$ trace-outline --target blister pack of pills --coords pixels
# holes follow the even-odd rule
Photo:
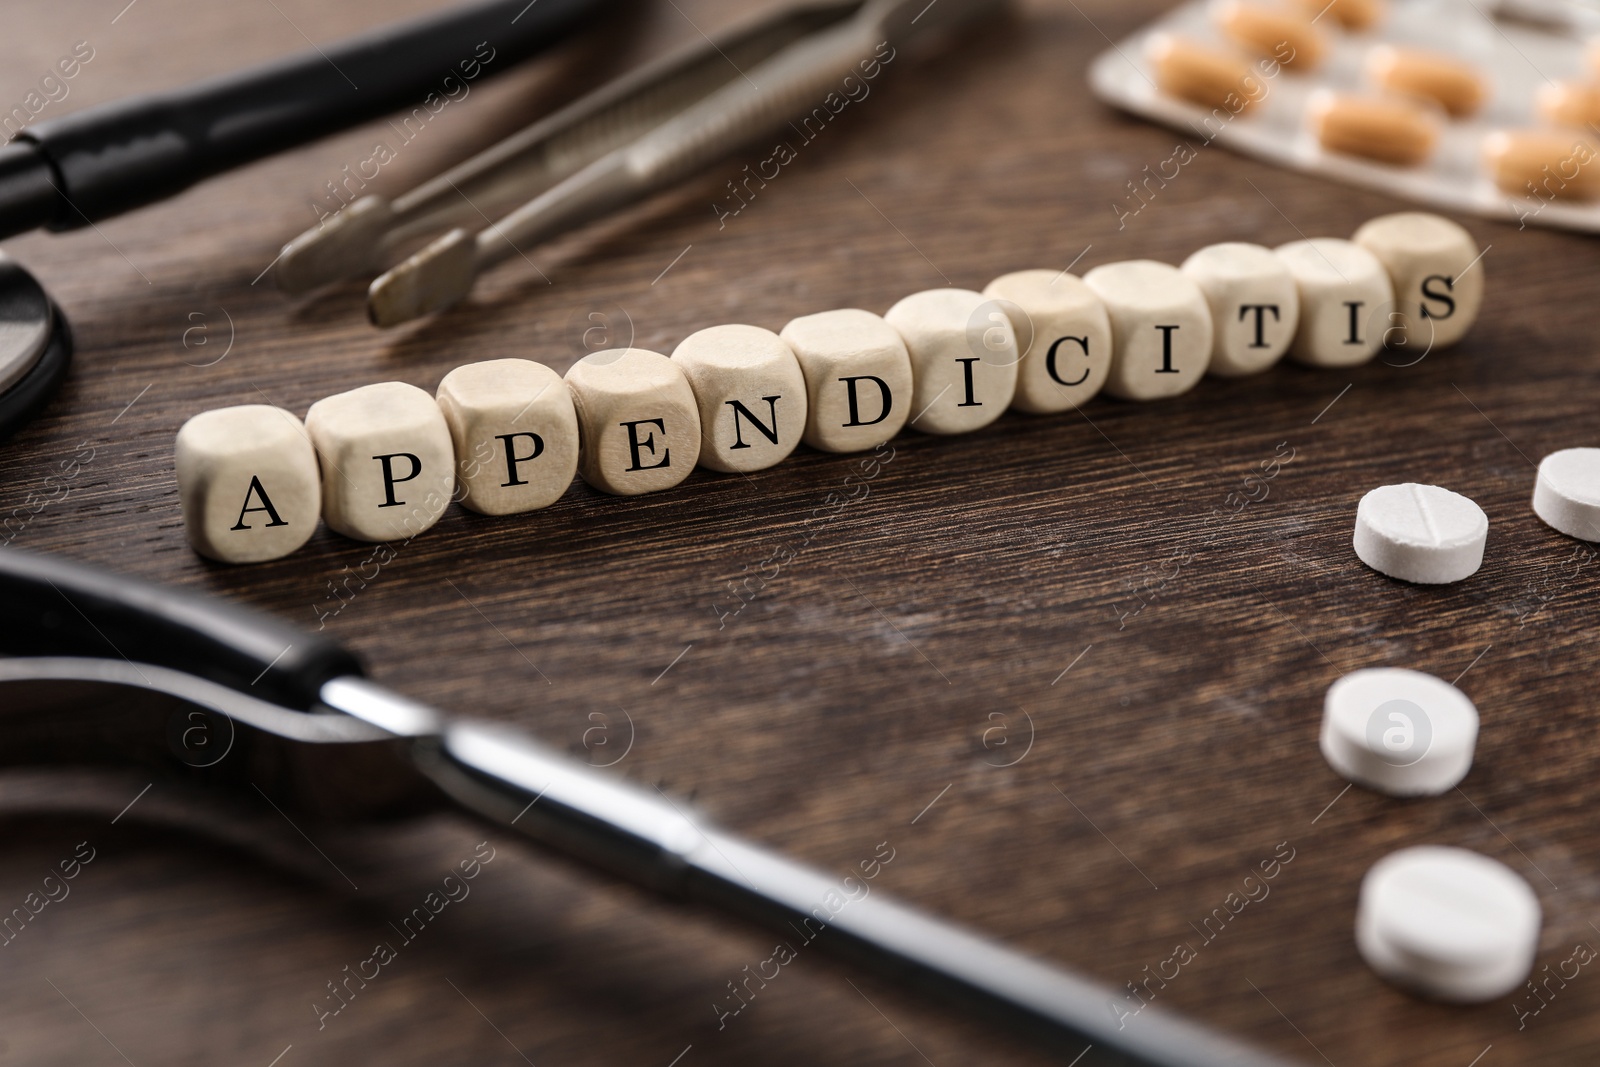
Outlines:
[[[1600,233],[1600,6],[1534,0],[1191,0],[1097,56],[1087,74],[1093,91],[1107,102],[1178,130],[1189,157],[1213,143],[1288,167],[1395,194],[1435,207],[1537,225]],[[1126,208],[1133,213],[1175,174],[1154,166],[1130,179]]]

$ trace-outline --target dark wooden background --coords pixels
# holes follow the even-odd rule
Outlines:
[[[578,485],[548,511],[494,520],[452,510],[326,622],[393,688],[452,710],[516,723],[588,760],[686,797],[748,836],[841,871],[888,841],[896,854],[876,886],[1121,987],[1164,959],[1284,841],[1294,860],[1156,1000],[1306,1063],[1459,1067],[1574,1063],[1600,1044],[1600,978],[1586,969],[1519,1030],[1512,997],[1467,1009],[1419,1003],[1375,979],[1356,955],[1351,930],[1360,876],[1388,850],[1425,841],[1460,844],[1501,859],[1530,880],[1546,911],[1540,966],[1600,942],[1600,832],[1592,807],[1600,750],[1594,735],[1598,561],[1530,514],[1533,463],[1550,450],[1597,442],[1594,241],[1464,219],[1488,252],[1485,312],[1465,344],[1412,365],[1316,371],[1292,365],[1148,406],[1097,398],[1082,415],[1018,417],[957,439],[904,434],[879,476],[804,547],[806,518],[840,492],[855,460],[807,451],[750,478],[697,473],[676,491],[640,499],[607,498]],[[1400,202],[1205,150],[1119,230],[1125,181],[1172,155],[1177,139],[1089,100],[1082,75],[1090,56],[1159,11],[1159,3],[1037,0],[930,64],[899,63],[722,229],[710,205],[754,151],[668,197],[547,248],[492,272],[469,304],[409,330],[380,334],[364,322],[361,284],[293,302],[256,279],[284,241],[311,223],[321,184],[370,154],[382,122],[210,182],[171,202],[67,236],[32,235],[7,242],[66,307],[80,339],[76,373],[48,415],[3,448],[2,516],[78,450],[94,458],[14,543],[241,600],[308,627],[371,549],[323,532],[291,559],[235,569],[206,563],[185,545],[172,470],[174,432],[201,409],[266,399],[301,413],[320,396],[386,378],[432,388],[455,364],[515,355],[567,368],[594,313],[658,351],[719,321],[779,327],[794,315],[845,305],[882,311],[906,292],[947,284],[978,288],[1003,271],[1148,257],[1174,262],[1211,241],[1345,234]],[[0,1058],[27,1064],[593,1064],[1046,1063],[1004,1035],[815,958],[800,958],[719,1032],[712,1005],[771,939],[659,903],[493,835],[498,855],[474,889],[320,1032],[311,1004],[483,836],[454,817],[383,828],[306,827],[326,862],[269,810],[220,845],[158,787],[111,824],[142,785],[14,774],[1,778],[0,910],[12,908],[81,840],[98,851],[71,891],[0,952]],[[50,114],[233,69],[435,4],[322,0],[60,0],[12,5],[0,19],[0,101],[10,107],[79,39],[96,54]],[[1383,664],[1460,679],[1484,716],[1478,759],[1460,792],[1406,803],[1343,786],[1315,745],[1324,689],[1344,671]],[[394,194],[645,55],[729,22],[737,4],[676,0],[612,30],[599,52],[480,83],[384,169],[375,187]],[[1492,517],[1481,573],[1448,589],[1402,586],[1363,568],[1348,547],[1356,499],[1373,485],[1433,481],[1472,496]],[[720,630],[714,608],[779,549],[799,554]],[[1219,523],[1246,477],[1292,448],[1264,498]]]

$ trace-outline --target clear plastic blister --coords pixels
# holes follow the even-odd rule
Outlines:
[[[1287,167],[1390,193],[1438,208],[1537,225],[1600,233],[1600,125],[1552,121],[1549,96],[1560,91],[1592,92],[1600,102],[1600,50],[1590,45],[1600,33],[1600,8],[1584,4],[1548,4],[1538,0],[1394,0],[1363,30],[1347,28],[1325,8],[1295,6],[1294,0],[1191,0],[1113,46],[1093,60],[1087,76],[1095,95],[1114,105],[1180,131],[1193,148],[1213,143]],[[1414,162],[1388,162],[1323,146],[1317,118],[1336,100],[1349,98],[1396,105],[1413,119]],[[1484,91],[1482,103],[1452,116],[1449,96],[1426,99],[1376,84],[1372,66],[1385,45],[1455,58],[1470,67]],[[1248,64],[1249,77],[1242,95],[1205,106],[1162,91],[1152,49],[1164,40],[1196,45],[1201,52]],[[1244,46],[1221,27],[1220,6],[1231,2],[1310,19],[1313,32],[1328,47],[1313,65],[1278,62],[1293,51]],[[1515,154],[1499,173],[1485,158],[1490,147],[1508,147],[1546,146],[1540,155]]]

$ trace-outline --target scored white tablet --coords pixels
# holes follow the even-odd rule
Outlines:
[[[1499,997],[1520,985],[1532,966],[1538,945],[1542,915],[1536,894],[1520,875],[1496,860],[1462,848],[1424,844],[1394,852],[1374,864],[1362,881],[1355,930],[1358,951],[1371,968],[1390,982],[1430,997],[1457,1002],[1481,1002]]]
[[[1363,496],[1358,505],[1353,541],[1356,555],[1371,568],[1391,577],[1418,584],[1442,584],[1461,580],[1475,573],[1482,563],[1489,519],[1475,501],[1441,487],[1412,483],[1377,487]]]

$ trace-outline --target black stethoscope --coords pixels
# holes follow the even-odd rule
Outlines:
[[[46,406],[68,376],[73,348],[70,326],[61,312],[36,279],[15,260],[0,252],[0,442],[10,438]]]
[[[610,11],[610,4],[591,0],[465,0],[439,11],[372,29],[357,36],[186,86],[90,107],[39,123],[0,144],[0,240],[43,226],[53,230],[73,229],[172,196],[199,180],[430,99],[460,79],[453,71],[481,68],[479,46],[493,41],[494,66],[483,74],[496,74],[544,51]],[[73,345],[67,321],[35,279],[19,263],[0,252],[0,442],[12,436],[47,405],[68,375]]]

